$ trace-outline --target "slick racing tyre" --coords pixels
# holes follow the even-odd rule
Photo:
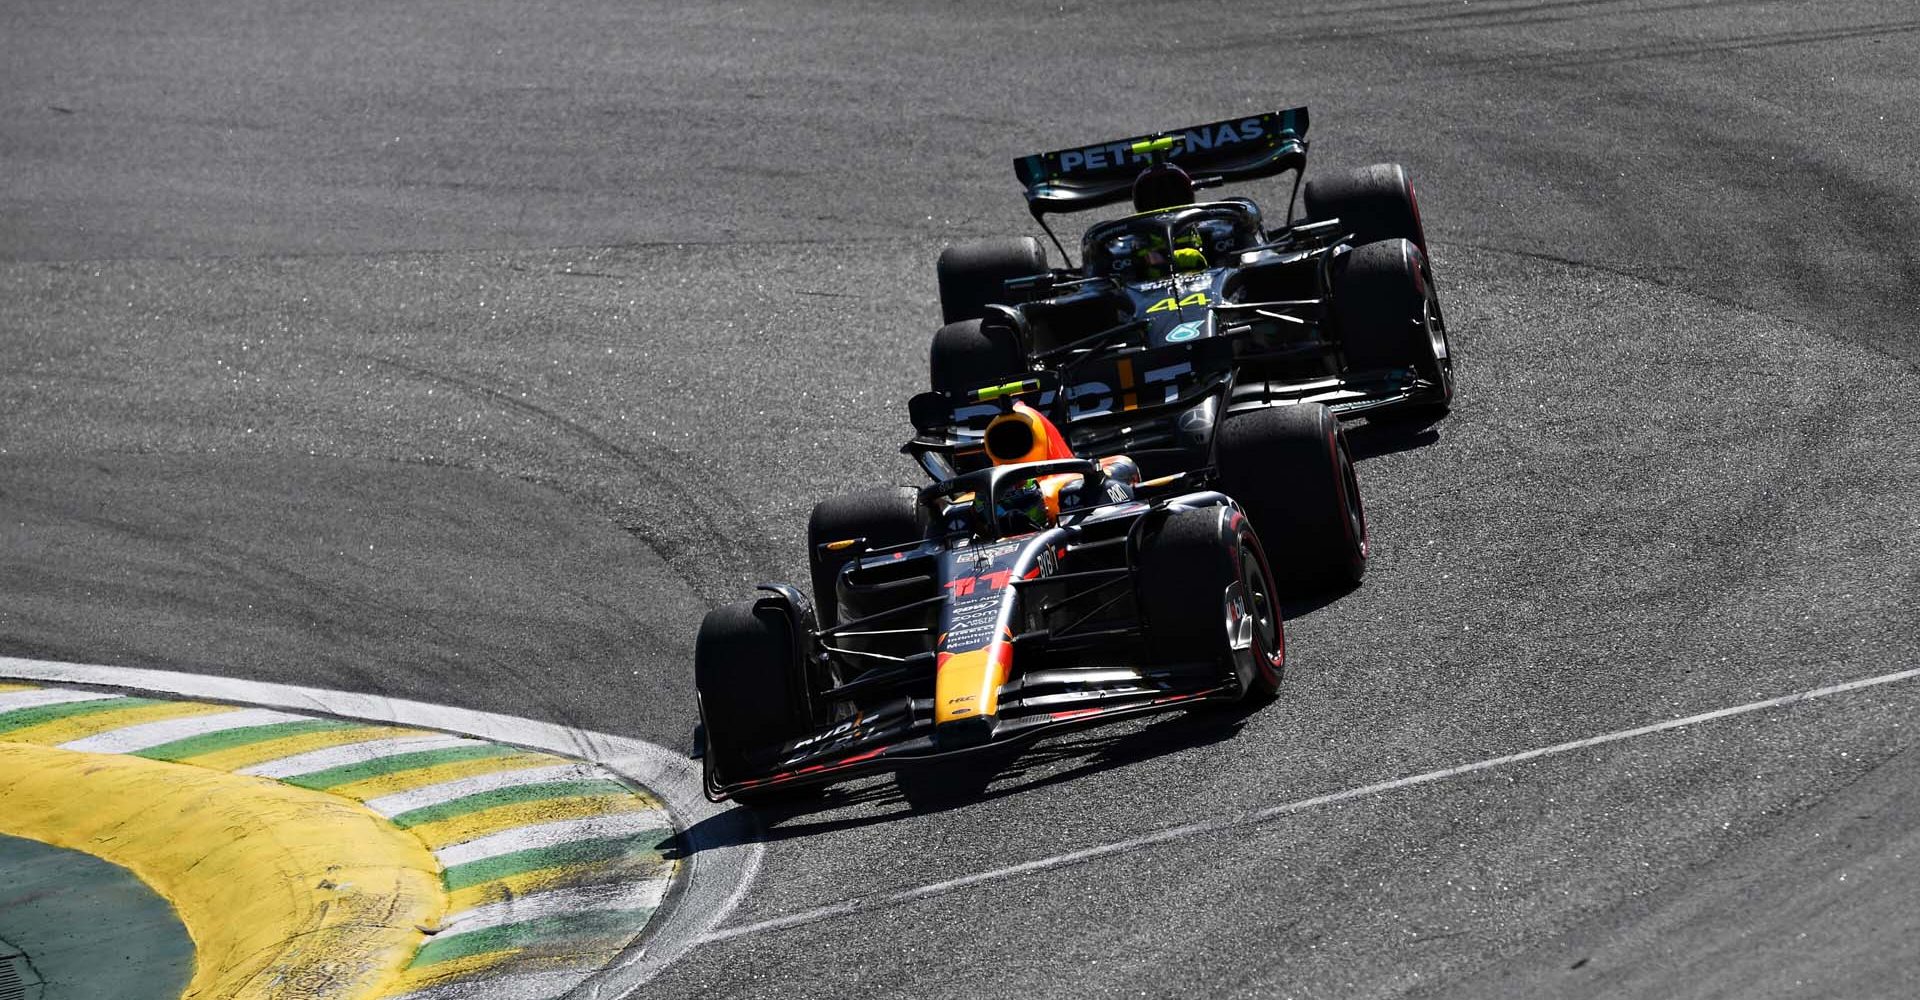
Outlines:
[[[1304,184],[1303,197],[1306,217],[1315,222],[1339,217],[1353,234],[1352,245],[1357,246],[1393,238],[1405,238],[1425,251],[1427,245],[1415,191],[1405,168],[1398,164],[1375,164],[1343,173],[1310,179]]]
[[[695,673],[705,745],[704,763],[710,789],[754,775],[749,754],[801,736],[806,731],[808,714],[791,624],[777,604],[763,601],[726,604],[706,614],[696,640]],[[742,802],[756,801],[753,793],[735,795]]]
[[[1303,403],[1235,413],[1222,424],[1216,439],[1216,458],[1221,489],[1237,501],[1259,533],[1280,590],[1297,596],[1353,586],[1362,580],[1368,560],[1367,524],[1350,450],[1338,419],[1323,404]]]
[[[1410,367],[1433,388],[1411,403],[1381,415],[1411,419],[1436,419],[1446,413],[1452,402],[1454,386],[1452,355],[1445,324],[1421,249],[1407,239],[1389,239],[1359,247],[1338,260],[1333,283],[1333,316],[1349,371]]]
[[[863,538],[871,549],[910,543],[924,537],[917,491],[910,487],[887,487],[827,499],[815,506],[808,522],[808,550],[816,618],[823,628],[840,622],[836,584],[841,568],[861,551],[855,546],[838,551],[823,549],[828,543]]]
[[[1004,288],[1006,280],[1042,274],[1050,270],[1045,246],[1037,238],[1025,236],[1014,238],[976,241],[948,246],[939,256],[936,268],[944,324],[983,317],[988,304],[1007,304],[1009,300]]]
[[[1242,686],[1242,695],[1265,699],[1275,694],[1284,673],[1285,648],[1281,615],[1271,567],[1247,518],[1228,506],[1174,512],[1144,545],[1138,579],[1141,607],[1157,662],[1184,663],[1202,656],[1232,670],[1236,653],[1244,650],[1252,662],[1251,678]]]
[[[937,391],[955,393],[1003,383],[1020,378],[1025,369],[1024,356],[1012,330],[996,325],[986,326],[977,318],[947,324],[936,333],[930,349],[929,367],[931,387]]]

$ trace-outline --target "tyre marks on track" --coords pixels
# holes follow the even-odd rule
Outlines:
[[[710,602],[723,598],[737,587],[732,579],[715,579],[710,570],[716,565],[727,565],[757,579],[778,577],[781,563],[746,510],[731,498],[716,494],[710,484],[689,473],[689,459],[665,447],[617,443],[591,428],[555,410],[489,385],[475,377],[452,374],[379,355],[352,355],[357,360],[452,389],[482,401],[498,405],[554,427],[635,474],[634,495],[661,494],[659,509],[672,511],[672,518],[617,516],[619,526],[649,546],[693,592]],[[654,521],[690,521],[699,528],[691,542],[657,530]],[[622,502],[609,497],[619,511]]]

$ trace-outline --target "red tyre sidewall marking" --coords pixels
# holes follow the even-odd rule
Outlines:
[[[1255,662],[1268,683],[1276,685],[1280,683],[1284,668],[1286,652],[1284,625],[1273,589],[1274,577],[1263,548],[1250,533],[1243,520],[1237,516],[1233,524],[1235,531],[1235,551],[1236,573],[1243,560],[1242,550],[1252,541],[1252,550],[1257,565],[1266,582],[1269,612],[1273,619],[1277,649],[1268,652],[1256,622],[1254,633]]]

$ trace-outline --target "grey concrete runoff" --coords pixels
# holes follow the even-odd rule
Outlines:
[[[949,240],[1032,232],[1011,173],[1016,155],[1298,103],[1312,107],[1315,172],[1392,159],[1414,174],[1460,362],[1460,405],[1431,435],[1354,434],[1377,554],[1363,587],[1289,610],[1291,669],[1280,700],[1253,713],[1166,716],[1045,743],[1001,773],[980,800],[917,812],[880,778],[760,819],[764,862],[727,923],[651,975],[645,997],[1743,997],[1920,995],[1914,685],[1893,684],[1485,770],[875,908],[850,905],[1372,785],[1920,667],[1920,204],[1910,139],[1920,133],[1919,18],[1903,0],[1496,0],[1295,5],[1071,3],[414,4],[115,1],[0,9],[0,656],[222,675],[499,713],[686,750],[695,717],[689,658],[702,613],[766,580],[804,581],[803,525],[814,501],[855,485],[916,480],[898,449],[938,315],[931,261]],[[718,936],[844,906],[848,913],[776,930]],[[738,818],[701,828],[718,845],[752,836]]]

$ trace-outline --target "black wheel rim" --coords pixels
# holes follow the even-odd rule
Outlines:
[[[1240,573],[1245,613],[1251,619],[1260,669],[1270,676],[1278,669],[1275,660],[1280,646],[1279,615],[1272,585],[1259,552],[1243,539],[1240,549]]]
[[[1354,564],[1357,569],[1363,565],[1369,554],[1369,538],[1363,502],[1360,491],[1355,467],[1343,436],[1336,444],[1337,456],[1341,478],[1341,498],[1346,519],[1346,526]]]

